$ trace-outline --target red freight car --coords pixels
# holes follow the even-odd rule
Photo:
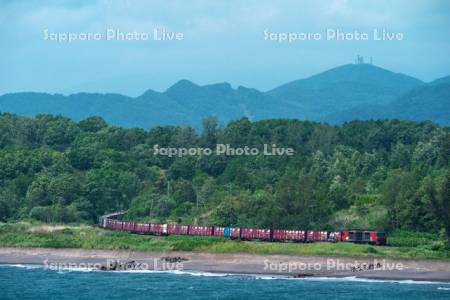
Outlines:
[[[216,236],[221,236],[228,237],[233,239],[238,238],[240,238],[240,235],[241,229],[236,227],[230,227],[214,226],[213,235]]]
[[[313,230],[308,230],[307,233],[307,239],[305,239],[309,242],[326,241],[328,240],[328,235],[327,231]]]
[[[168,224],[167,227],[167,232],[168,234],[183,235],[187,235],[188,233],[189,227],[188,225],[172,224]]]
[[[304,241],[306,237],[306,232],[302,230],[290,230],[274,229],[273,232],[273,240],[280,241]]]
[[[287,230],[286,233],[286,238],[287,240],[298,241],[304,241],[306,237],[306,231],[302,230]]]
[[[213,235],[213,227],[211,226],[202,226],[190,225],[189,228],[189,235],[196,235],[209,236]]]
[[[133,222],[124,222],[123,226],[123,230],[132,232],[133,230],[134,232],[134,227],[135,223]]]
[[[285,241],[286,239],[286,230],[280,229],[274,229],[273,232],[273,240],[280,241]]]
[[[136,222],[134,231],[138,233],[143,234],[149,233],[150,225],[151,224],[137,223]]]
[[[271,236],[270,237],[271,233],[271,230],[269,229],[257,229],[257,238],[260,239],[266,240],[270,240]]]
[[[270,229],[266,229],[246,228],[242,228],[241,231],[241,238],[244,239],[255,239],[266,240],[270,240]]]
[[[328,241],[333,242],[337,242],[341,241],[341,232],[337,231],[333,232],[330,232],[328,237]]]
[[[214,226],[214,228],[213,235],[216,236],[224,236],[225,228],[225,227],[218,226]]]
[[[151,223],[149,225],[149,233],[155,235],[163,235],[167,234],[167,224],[163,224]]]
[[[230,227],[230,238],[234,239],[237,238],[241,238],[241,228],[234,227]]]
[[[115,230],[122,230],[125,222],[121,221],[113,221],[112,224],[112,229]]]

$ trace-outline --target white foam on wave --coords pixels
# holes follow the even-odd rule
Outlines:
[[[144,273],[153,274],[166,274],[183,275],[187,275],[199,277],[215,277],[236,276],[242,276],[238,274],[219,273],[207,272],[195,271],[173,270],[125,270],[109,271],[93,270],[96,271],[100,272],[117,273],[119,274],[124,273],[141,273],[146,274]]]
[[[427,285],[431,284],[450,285],[450,282],[429,281],[415,280],[404,280],[380,279],[364,278],[353,276],[347,277],[317,277],[295,278],[285,278],[292,280],[301,280],[320,281],[349,282],[356,282],[379,283],[388,283],[409,284],[427,284]]]
[[[450,287],[439,287],[436,289],[441,290],[450,291]]]
[[[28,269],[34,269],[43,268],[43,265],[24,264],[0,264],[0,267],[12,267]]]
[[[220,273],[207,272],[203,272],[197,271],[199,272],[194,271],[190,271],[174,270],[175,271],[171,271],[171,273],[181,275],[186,275],[208,277],[218,277],[233,276],[236,274]]]
[[[228,277],[226,276],[243,277],[258,280],[292,280],[315,281],[351,282],[374,283],[385,283],[408,284],[431,284],[450,285],[450,282],[425,281],[413,280],[400,280],[378,279],[363,278],[354,276],[344,277],[312,277],[294,278],[289,276],[279,275],[244,274],[240,273],[228,273],[206,272],[198,271],[176,270],[120,270],[118,271],[112,271],[109,273],[147,273],[149,274],[162,273],[178,275],[186,275],[198,277]],[[96,271],[103,272],[105,271],[93,270]]]
[[[87,272],[96,271],[96,269],[88,268],[65,267],[57,268],[47,267],[43,265],[33,264],[0,264],[0,267],[11,267],[27,269],[42,269],[54,271],[63,272],[75,271],[76,272]]]
[[[56,271],[57,269],[58,273],[73,272],[92,272],[97,271],[97,269],[91,268],[81,268],[73,267],[64,267],[56,269],[48,268],[48,270],[52,270]]]

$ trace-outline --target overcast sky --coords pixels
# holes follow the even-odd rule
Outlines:
[[[257,88],[264,91],[286,82],[312,75],[333,67],[353,62],[357,54],[373,58],[374,64],[393,71],[407,74],[426,81],[450,75],[450,1],[393,1],[389,0],[363,1],[332,0],[328,1],[165,1],[81,1],[20,1],[0,0],[0,93],[24,91],[36,91],[68,93],[81,91],[116,92],[136,96],[148,89],[163,91],[176,81],[185,78],[202,85],[219,82],[230,82],[235,88],[239,85]],[[375,28],[403,34],[403,40],[385,41],[332,41],[322,40],[286,42],[264,40],[264,30],[271,32],[285,32],[324,33],[328,29],[339,29],[345,32],[372,32]],[[105,33],[109,27],[126,32],[145,32],[153,34],[154,28],[166,28],[167,32],[183,32],[184,39],[180,41],[111,41],[101,40],[61,42],[44,39],[44,30],[53,33]]]

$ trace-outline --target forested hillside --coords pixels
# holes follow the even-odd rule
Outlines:
[[[204,128],[200,133],[189,127],[155,127],[147,131],[140,129],[128,129],[107,125],[100,117],[91,117],[77,123],[62,116],[40,115],[33,117],[20,117],[9,114],[0,114],[0,220],[31,218],[45,221],[72,222],[77,221],[93,222],[98,215],[120,209],[129,209],[129,217],[135,219],[175,222],[290,228],[330,228],[363,227],[440,232],[446,225],[449,230],[450,197],[450,129],[427,122],[387,121],[355,121],[336,126],[297,120],[270,120],[251,122],[245,118],[228,124],[225,128],[218,128],[215,118],[204,119]],[[154,144],[164,147],[215,147],[216,143],[262,148],[264,143],[295,149],[295,156],[195,156],[171,158],[153,154]]]
[[[389,104],[400,96],[414,88],[424,84],[420,80],[403,74],[395,73],[385,69],[369,64],[347,64],[329,70],[308,78],[294,81],[280,86],[268,92],[269,95],[293,107],[300,118],[304,118],[308,120],[316,120],[326,122],[334,122],[332,116],[341,113],[346,116],[348,120],[358,119],[361,115],[352,115],[347,113],[348,109],[365,107],[376,104],[378,105]],[[381,115],[381,118],[387,118],[387,115]]]
[[[422,121],[429,120],[439,124],[449,124],[448,119],[450,115],[450,81],[448,76],[427,84],[414,88],[400,97],[396,100],[388,104],[373,104],[357,106],[349,110],[332,114],[326,118],[332,123],[342,123],[346,121],[357,119],[362,120],[390,118],[396,118],[404,120]]]

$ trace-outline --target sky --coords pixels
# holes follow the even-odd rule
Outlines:
[[[427,81],[450,75],[450,1],[397,0],[353,1],[340,0],[306,1],[233,0],[225,1],[190,0],[170,1],[88,0],[60,1],[26,1],[0,0],[0,94],[14,92],[31,91],[68,94],[78,92],[109,92],[137,96],[149,89],[163,91],[180,79],[187,79],[201,85],[228,81],[234,88],[240,85],[266,91],[286,82],[307,77],[337,66],[354,62],[356,55],[372,57],[375,65]],[[123,33],[147,33],[147,40],[118,40],[114,37],[106,39],[107,29],[118,30]],[[280,41],[276,38],[292,32],[298,37],[317,33],[321,35],[319,40]],[[100,39],[66,41],[53,38],[69,33],[79,38],[88,33],[101,34]],[[183,37],[179,40],[154,40],[154,30],[161,32],[163,28],[170,34],[180,33]],[[395,35],[395,40],[374,40],[374,29]],[[326,39],[326,30],[350,34],[345,40]],[[355,33],[367,33],[368,40],[356,40]]]

